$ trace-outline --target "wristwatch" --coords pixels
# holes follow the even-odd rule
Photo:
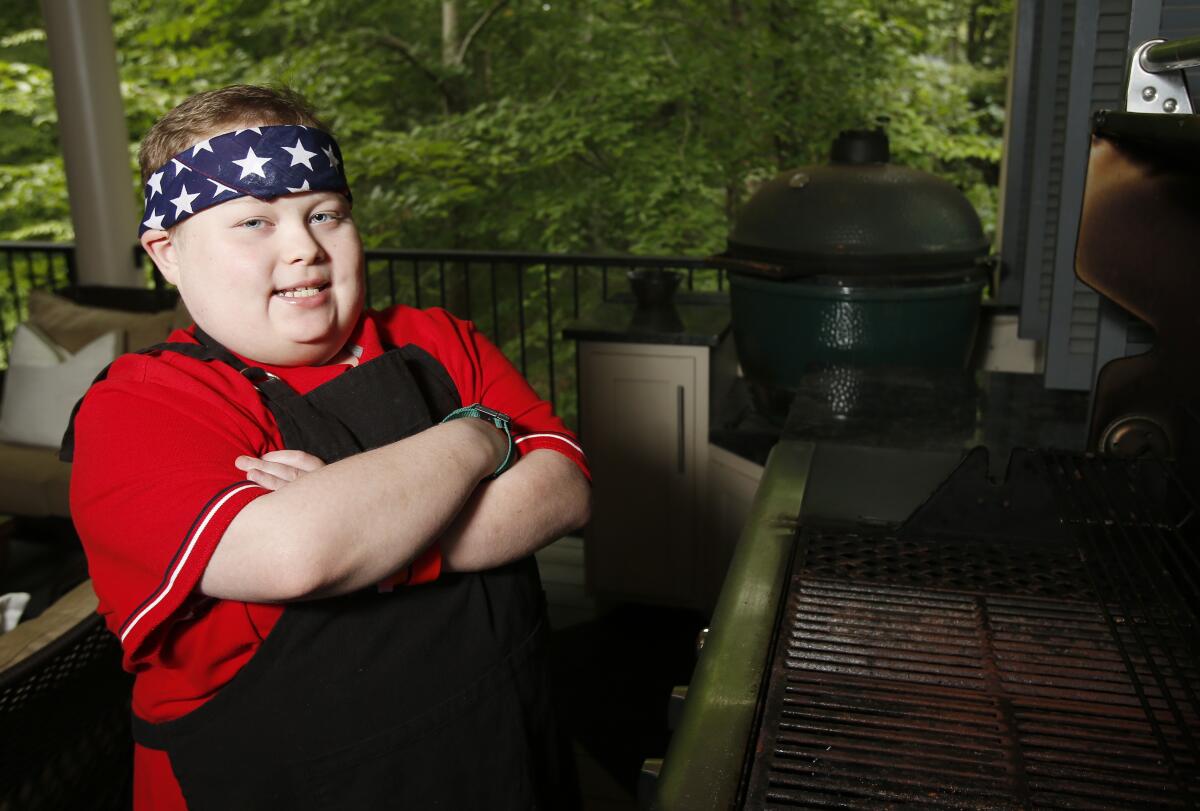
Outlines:
[[[505,414],[477,403],[454,410],[441,419],[441,424],[456,419],[467,417],[480,419],[491,422],[499,429],[503,431],[508,441],[507,453],[504,459],[488,479],[493,479],[497,477],[511,466],[514,460],[514,444],[511,431],[511,418]]]

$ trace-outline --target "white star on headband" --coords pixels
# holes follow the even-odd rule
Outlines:
[[[142,224],[147,228],[153,230],[163,230],[163,226],[162,221],[165,215],[158,214],[156,210],[153,215],[147,218]]]
[[[162,194],[161,183],[163,176],[163,171],[159,171],[151,175],[146,185],[151,189],[151,198],[155,193]]]
[[[175,175],[177,178],[183,172],[188,170],[188,167],[176,159],[172,158],[172,163],[176,166],[176,170]]]
[[[187,193],[186,185],[182,185],[182,190],[179,196],[170,201],[176,206],[176,220],[179,216],[183,212],[190,214],[194,213],[191,207],[192,202],[199,196],[199,193]]]
[[[300,187],[295,188],[289,187],[285,187],[288,191],[293,193],[310,191],[309,183],[307,179],[302,182]]]
[[[251,146],[248,150],[246,157],[242,159],[231,161],[235,164],[243,168],[239,179],[243,179],[249,175],[257,175],[265,179],[266,177],[262,167],[271,160],[268,158],[263,158],[256,155]]]
[[[330,161],[331,167],[336,169],[340,163],[334,154],[332,145],[328,147],[322,147],[322,150]]]
[[[319,153],[307,151],[303,146],[299,138],[298,139],[295,147],[289,147],[285,146],[281,148],[291,154],[292,158],[290,166],[294,166],[302,164],[310,170],[314,170],[309,159],[316,156]]]
[[[246,128],[236,129],[234,133],[234,137],[245,131],[251,131],[257,134],[261,135],[261,131],[259,127],[252,127]]]
[[[210,144],[210,139],[206,139],[199,142],[193,147],[192,154],[193,158],[197,156],[199,152],[204,151],[213,152],[212,148]]]
[[[210,178],[209,182],[214,184],[216,188],[211,195],[214,199],[221,194],[227,192],[232,194],[236,194],[236,191]]]

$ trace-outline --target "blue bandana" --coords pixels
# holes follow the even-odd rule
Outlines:
[[[168,228],[209,207],[243,196],[269,200],[287,194],[311,191],[335,191],[351,198],[342,163],[340,149],[332,137],[322,131],[301,126],[277,125],[241,129],[202,140],[180,153],[151,176],[145,186],[145,217],[139,229],[139,237],[148,230]]]

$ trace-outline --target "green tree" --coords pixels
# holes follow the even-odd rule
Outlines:
[[[0,140],[0,224],[0,239],[66,241],[72,237],[62,162],[57,147],[57,117],[44,34],[36,1],[15,0],[0,8],[0,131],[5,134]]]
[[[401,6],[389,0],[295,0],[264,3],[245,0],[111,0],[131,139],[136,142],[160,113],[194,91],[239,81],[289,84],[316,101],[347,148],[365,236],[373,245],[704,254],[720,247],[730,219],[761,180],[792,166],[824,160],[832,137],[842,128],[869,126],[886,116],[897,160],[948,176],[969,194],[990,224],[995,203],[1011,0],[961,3],[954,0],[614,0],[410,0]],[[0,148],[0,209],[6,214],[4,238],[70,238],[69,222],[56,143],[52,86],[34,0],[13,0],[0,18],[0,119],[10,136]]]

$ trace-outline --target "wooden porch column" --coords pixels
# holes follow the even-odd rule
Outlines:
[[[135,268],[133,256],[139,214],[129,160],[128,137],[121,97],[109,0],[41,0],[54,83],[59,130],[75,234],[77,281],[82,284],[117,286],[144,286],[141,272]]]

